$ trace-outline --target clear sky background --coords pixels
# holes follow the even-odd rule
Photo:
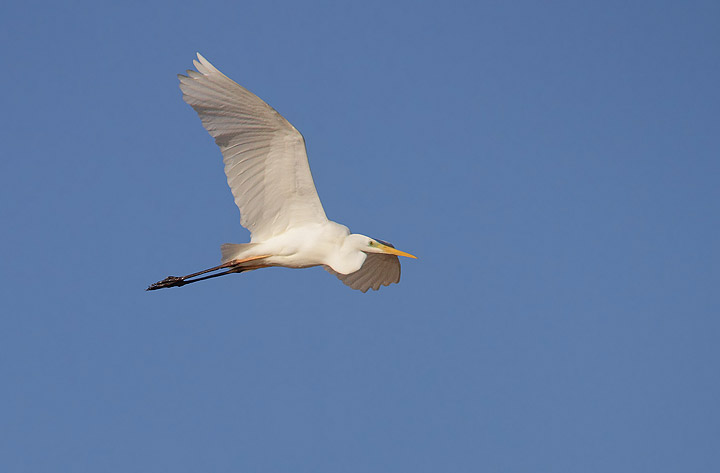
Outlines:
[[[3,47],[0,186],[0,471],[7,472],[720,472],[720,299],[720,4],[716,2],[194,2],[15,2],[0,6],[0,41]],[[328,216],[358,232],[384,239],[421,258],[403,261],[402,283],[365,294],[351,290],[322,269],[256,271],[177,289],[144,292],[151,282],[216,265],[221,243],[248,241],[224,177],[221,155],[178,89],[176,75],[190,67],[196,51],[276,108],[305,135],[316,185]]]

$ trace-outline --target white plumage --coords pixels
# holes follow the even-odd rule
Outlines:
[[[187,70],[188,76],[178,75],[184,100],[196,110],[205,128],[215,140],[223,155],[228,183],[241,213],[241,224],[251,232],[253,241],[262,241],[284,232],[290,228],[309,223],[324,223],[328,221],[319,198],[310,172],[303,137],[295,128],[276,111],[256,96],[221,73],[198,53],[198,60],[193,61],[198,72]]]
[[[241,214],[241,224],[251,232],[251,242],[244,244],[226,244],[222,246],[222,265],[182,277],[169,277],[150,286],[149,290],[183,285],[212,277],[271,266],[301,268],[322,265],[352,288],[365,291],[398,282],[400,277],[400,265],[397,255],[416,257],[395,249],[389,244],[358,234],[350,234],[348,228],[327,219],[312,178],[302,135],[275,110],[249,91],[225,76],[198,53],[198,60],[193,61],[197,71],[187,70],[187,76],[178,75],[184,100],[195,109],[207,131],[213,136],[223,155],[228,182]],[[222,269],[226,271],[208,276],[197,276]]]

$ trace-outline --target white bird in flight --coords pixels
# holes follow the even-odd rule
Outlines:
[[[178,75],[184,100],[197,112],[205,128],[215,140],[223,155],[227,180],[241,214],[241,224],[251,232],[251,242],[242,244],[222,244],[222,265],[181,277],[170,276],[149,286],[148,290],[179,286],[223,275],[276,266],[299,268],[322,266],[351,288],[365,292],[369,289],[378,290],[381,286],[399,282],[400,276],[399,256],[417,257],[394,248],[391,244],[359,234],[351,234],[348,228],[327,218],[317,193],[310,170],[303,136],[283,117],[258,97],[223,74],[198,53],[193,63],[198,72],[189,69],[186,75]]]

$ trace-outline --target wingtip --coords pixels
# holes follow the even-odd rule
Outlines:
[[[212,67],[212,66],[208,60],[202,55],[198,52],[195,54],[197,55],[197,59],[199,62],[201,64],[206,67]],[[194,63],[196,62],[194,61],[193,61]]]
[[[197,51],[197,61],[194,60],[193,62],[198,71],[206,75],[209,74],[219,73],[221,74],[219,70],[214,66],[203,56]]]

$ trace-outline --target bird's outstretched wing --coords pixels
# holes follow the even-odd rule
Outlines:
[[[327,271],[333,274],[345,284],[353,289],[355,289],[365,292],[369,289],[377,290],[383,285],[387,286],[393,283],[398,283],[400,279],[401,269],[398,257],[394,255],[390,255],[374,253],[368,253],[365,261],[362,266],[358,271],[348,274],[340,274],[333,270],[328,266],[323,266]]]
[[[241,213],[241,224],[250,230],[253,240],[261,241],[297,225],[326,222],[327,218],[317,193],[308,164],[304,140],[301,134],[275,110],[255,95],[224,75],[198,53],[198,60],[192,61],[198,72],[189,69],[186,75],[178,75],[184,100],[195,109],[207,131],[213,136],[223,155],[228,183]]]

